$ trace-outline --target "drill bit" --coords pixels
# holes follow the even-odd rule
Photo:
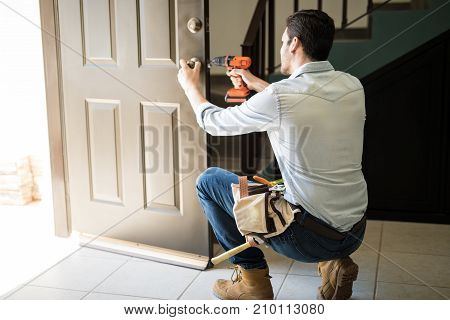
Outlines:
[[[216,57],[210,60],[209,64],[217,66],[221,66],[224,67],[228,66],[228,62],[234,58],[234,56],[219,56],[221,57]]]

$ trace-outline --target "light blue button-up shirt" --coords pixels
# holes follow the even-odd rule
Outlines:
[[[360,220],[367,207],[367,187],[361,169],[365,112],[364,90],[359,80],[347,73],[336,71],[328,61],[318,61],[305,64],[295,70],[289,78],[271,84],[242,104],[224,109],[207,102],[198,106],[195,110],[198,125],[212,135],[227,136],[266,131],[278,162],[286,186],[285,199],[290,202],[301,205],[313,215],[325,221],[341,231],[348,231],[353,224]]]

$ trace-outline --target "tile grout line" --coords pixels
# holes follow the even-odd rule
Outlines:
[[[428,286],[418,283],[412,283],[402,282],[384,281],[377,281],[381,283],[394,284],[404,285],[417,286],[428,288],[429,288]],[[442,289],[450,289],[450,287],[441,286],[437,286],[433,285],[434,286],[430,286],[430,287]]]
[[[298,274],[290,273],[289,275],[297,277],[303,277],[316,278],[320,278],[321,280],[321,276],[311,275],[302,274]],[[361,281],[368,281],[366,280],[358,280]]]
[[[176,299],[177,300],[179,300],[182,296],[187,290],[195,281],[196,279],[200,277],[200,276],[203,271],[202,269],[191,281],[178,296]]]
[[[285,274],[283,280],[277,293],[274,297],[274,300],[278,300],[278,297],[281,291],[283,286],[286,281],[288,274]]]
[[[292,269],[295,262],[294,258],[293,260],[292,258],[288,269],[286,274],[289,274],[291,270]]]
[[[384,227],[384,222],[381,223],[380,237],[379,244],[378,243],[377,261],[375,273],[374,284],[373,299],[371,300],[376,300],[377,286],[378,279],[379,267],[381,255],[380,255],[382,244],[383,235]]]
[[[82,292],[84,293],[88,292],[84,290],[70,289],[57,287],[40,285],[35,285],[27,284],[29,285],[24,285],[19,289],[16,288],[14,293],[10,295],[6,294],[5,297],[2,297],[2,300],[10,300],[8,298],[26,288],[27,287],[48,288],[47,289],[63,290],[65,291]],[[7,295],[7,298],[6,297]]]
[[[289,267],[287,272],[284,277],[282,282],[277,293],[274,297],[274,300],[277,300],[278,296],[280,293],[284,284],[286,281],[288,275],[291,269],[294,264],[294,260],[292,259]]]
[[[450,255],[435,254],[431,254],[415,252],[409,252],[393,250],[383,250],[383,252],[387,252],[401,254],[421,255],[428,256],[432,256],[443,257],[450,258]]]
[[[166,299],[150,297],[141,296],[137,296],[126,294],[117,294],[113,293],[99,292],[91,292],[94,293],[103,294],[117,296],[123,296],[139,298],[146,299],[162,300],[166,300]],[[120,300],[122,299],[117,299]]]
[[[88,291],[84,290],[71,289],[65,288],[51,286],[39,285],[33,285],[29,284],[31,285],[27,285],[24,287],[34,287],[45,288],[61,290],[72,291],[78,292],[82,292],[86,293]]]
[[[82,299],[79,300],[84,300],[84,298],[94,291],[97,287],[98,287],[108,279],[116,272],[131,260],[131,256],[129,259],[125,260],[125,262],[123,263],[113,271],[104,279],[87,293],[87,294],[80,298]]]
[[[3,295],[2,294],[1,300],[6,300],[13,295],[23,289],[27,286],[27,284],[26,282],[21,284],[7,292]]]

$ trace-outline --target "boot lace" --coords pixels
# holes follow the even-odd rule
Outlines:
[[[227,268],[234,269],[232,274],[231,276],[231,280],[233,284],[237,282],[243,281],[242,280],[242,273],[241,269],[239,265],[235,265]],[[273,277],[268,274],[264,276],[264,278],[269,279],[270,279]]]
[[[234,269],[232,274],[231,276],[231,280],[233,284],[242,280],[242,273],[240,269],[239,265],[234,265],[233,267],[229,267]]]

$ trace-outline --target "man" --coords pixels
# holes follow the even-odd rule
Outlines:
[[[308,262],[319,262],[318,270],[323,279],[318,291],[318,299],[349,299],[352,293],[352,285],[357,276],[358,267],[349,256],[360,246],[365,230],[365,212],[367,205],[367,188],[361,169],[365,111],[363,87],[358,79],[346,73],[336,71],[327,60],[333,41],[335,29],[333,20],[325,13],[317,10],[302,10],[288,17],[282,38],[281,57],[281,73],[291,77],[275,83],[269,84],[244,70],[231,71],[228,75],[233,76],[240,74],[248,88],[259,92],[241,105],[223,109],[209,103],[200,92],[199,80],[200,64],[196,64],[192,71],[182,59],[178,78],[195,112],[199,126],[212,135],[233,135],[259,131],[267,131],[286,186],[284,199],[302,209],[283,234],[267,239],[267,244],[278,253],[299,261]],[[227,251],[247,241],[237,229],[232,209],[234,204],[230,185],[239,181],[235,174],[219,168],[209,168],[197,179],[197,189],[199,200],[221,246]],[[214,294],[221,299],[274,299],[268,267],[263,252],[250,240],[252,246],[230,259],[239,275],[231,280],[217,280],[213,289]]]

